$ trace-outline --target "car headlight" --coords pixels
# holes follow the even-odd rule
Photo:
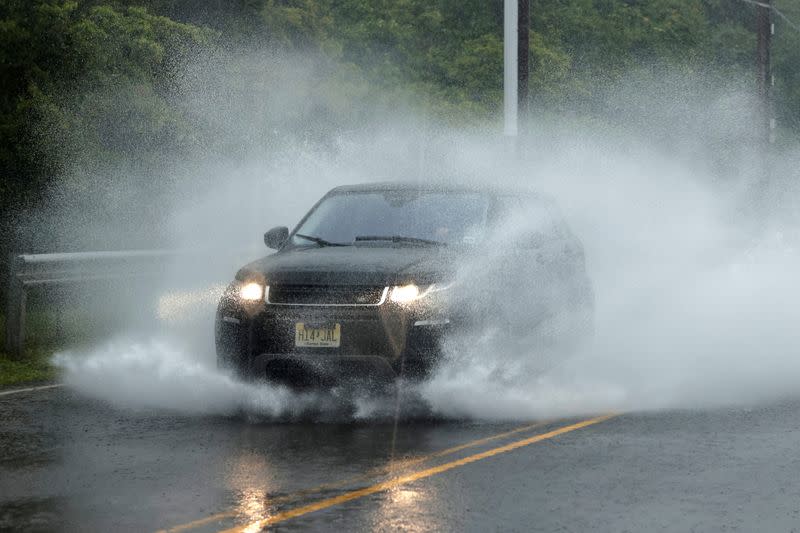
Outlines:
[[[263,300],[264,296],[264,286],[257,282],[249,282],[241,285],[239,288],[239,296],[241,300],[252,302]]]
[[[393,287],[390,294],[390,300],[395,303],[404,304],[411,303],[448,288],[449,286],[433,284],[424,287],[420,287],[413,283],[406,285]]]
[[[410,303],[420,298],[420,290],[418,286],[414,284],[410,284],[402,286],[394,286],[391,291],[390,300],[395,303]]]

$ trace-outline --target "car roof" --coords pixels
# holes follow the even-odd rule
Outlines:
[[[495,185],[445,182],[438,182],[386,181],[382,182],[363,183],[339,186],[331,190],[328,194],[339,194],[369,192],[405,191],[412,192],[416,191],[423,192],[476,192],[490,194],[494,196],[513,195],[533,196],[532,192],[521,188],[501,187]]]

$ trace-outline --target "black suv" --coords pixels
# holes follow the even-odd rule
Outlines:
[[[215,333],[219,366],[233,369],[243,377],[315,385],[347,377],[384,376],[425,377],[441,357],[443,340],[457,339],[491,329],[510,339],[541,338],[583,338],[591,328],[593,297],[584,264],[583,250],[550,201],[532,193],[468,186],[380,183],[337,187],[326,194],[291,232],[285,227],[276,227],[264,234],[265,244],[278,252],[242,267],[218,304]],[[568,316],[566,331],[563,320],[553,318]]]

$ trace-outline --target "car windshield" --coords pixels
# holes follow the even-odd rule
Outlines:
[[[311,213],[298,229],[296,233],[333,243],[379,244],[383,243],[424,244],[422,240],[448,244],[474,244],[481,241],[484,235],[489,207],[489,199],[486,195],[475,192],[448,192],[394,191],[352,192],[333,194],[322,201]],[[296,245],[314,245],[313,241],[306,238],[295,236],[292,242]]]

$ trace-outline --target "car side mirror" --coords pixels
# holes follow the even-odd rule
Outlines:
[[[264,234],[264,241],[267,247],[274,249],[278,249],[284,245],[288,238],[289,234],[288,228],[284,226],[279,226],[271,229]]]

